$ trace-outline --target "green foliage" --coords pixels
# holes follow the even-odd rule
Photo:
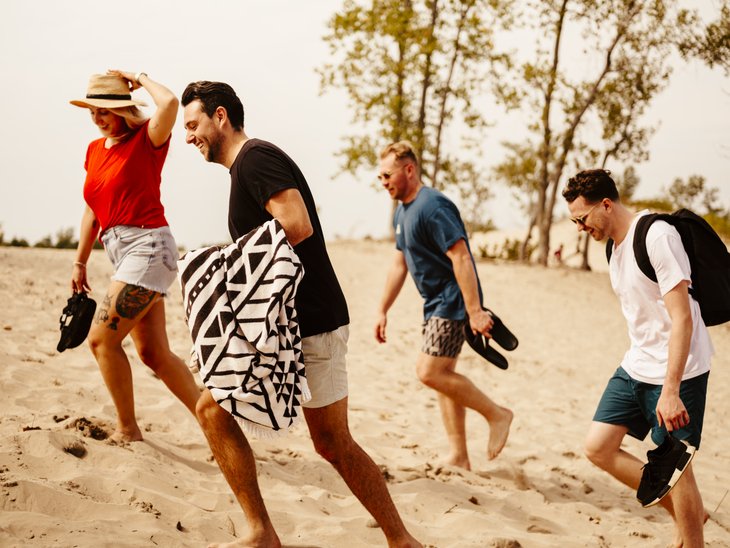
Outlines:
[[[704,177],[699,175],[692,175],[685,181],[678,177],[663,191],[669,196],[666,198],[654,198],[642,200],[636,200],[630,203],[636,209],[649,209],[659,212],[670,212],[682,208],[690,209],[701,215],[725,240],[730,239],[730,210],[724,210],[718,202],[719,188],[708,186]]]
[[[483,169],[478,163],[483,135],[487,122],[476,98],[486,90],[488,83],[500,81],[494,76],[499,67],[509,66],[510,58],[495,52],[493,38],[495,31],[510,24],[512,0],[380,0],[364,1],[346,0],[342,8],[328,23],[329,31],[324,38],[334,59],[320,68],[321,92],[340,88],[346,92],[353,117],[353,133],[344,137],[344,147],[337,153],[341,160],[341,170],[355,174],[362,169],[374,171],[379,151],[388,143],[406,139],[412,142],[420,159],[424,182],[441,190],[456,187],[460,196],[472,196],[475,188],[481,201],[489,197]],[[481,217],[467,220],[477,224],[485,222],[481,211]]]
[[[547,265],[550,246],[550,232],[558,189],[566,170],[605,166],[610,162],[642,162],[648,158],[648,143],[654,129],[643,120],[649,104],[667,84],[671,70],[669,61],[673,46],[695,21],[690,17],[681,17],[691,12],[678,10],[678,0],[657,0],[650,2],[619,0],[557,0],[549,2],[533,0],[520,20],[523,27],[534,32],[537,42],[529,57],[510,74],[511,81],[502,83],[502,88],[511,91],[501,98],[505,107],[514,108],[516,104],[533,123],[524,139],[509,144],[505,160],[495,169],[495,175],[526,196],[522,204],[535,220],[539,232],[538,261]],[[583,51],[572,51],[568,61],[561,41],[569,34],[583,37]],[[635,181],[627,180],[626,192],[633,192]],[[522,160],[526,151],[530,162]],[[588,68],[575,71],[575,65]]]
[[[9,244],[9,246],[14,247],[29,247],[29,243],[26,239],[22,238],[13,237]]]
[[[48,235],[43,238],[34,244],[33,247],[40,248],[50,248],[54,247],[52,241],[51,237],[52,236]]]
[[[671,202],[664,198],[650,198],[648,199],[643,199],[628,201],[628,205],[637,210],[648,209],[658,212],[671,212],[673,209]]]
[[[536,247],[535,245],[528,245],[525,250],[526,257],[521,259],[520,254],[523,247],[523,241],[516,239],[505,238],[501,245],[496,244],[490,247],[487,244],[479,246],[477,250],[478,257],[485,259],[497,259],[511,261],[524,260],[528,263]]]
[[[613,175],[619,194],[623,200],[629,202],[632,198],[640,182],[640,180],[633,166],[628,166],[624,171],[622,175],[620,176]]]
[[[686,58],[697,57],[711,67],[719,66],[723,69],[726,75],[730,75],[730,4],[729,0],[723,0],[721,4],[717,19],[698,30],[694,30],[686,33],[679,42],[679,51]],[[689,21],[695,24],[698,20],[697,15],[691,12],[687,12],[682,15]]]
[[[59,230],[56,235],[56,242],[55,247],[61,249],[76,249],[78,245],[78,241],[74,237],[74,229],[70,227],[68,228]]]
[[[725,241],[730,240],[730,212],[718,213],[714,212],[703,215],[705,219]]]
[[[78,241],[74,237],[74,228],[70,228],[61,229],[56,233],[55,244],[51,235],[45,236],[36,242],[32,247],[39,248],[74,249],[78,247]],[[15,247],[31,247],[26,239],[14,237],[10,242],[5,242],[3,232],[0,224],[0,246],[5,245]],[[93,249],[103,249],[103,247],[98,241],[94,241]]]

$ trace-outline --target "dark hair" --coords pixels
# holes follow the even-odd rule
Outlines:
[[[220,106],[225,108],[232,125],[235,130],[242,131],[244,123],[244,110],[240,100],[231,86],[221,82],[199,81],[188,84],[183,93],[181,102],[183,107],[198,99],[201,103],[202,109],[208,117],[212,117],[217,108]]]
[[[590,203],[595,203],[607,198],[618,202],[619,196],[615,182],[610,176],[610,170],[594,169],[591,170],[585,170],[580,172],[570,179],[562,192],[562,196],[570,203],[582,196]]]

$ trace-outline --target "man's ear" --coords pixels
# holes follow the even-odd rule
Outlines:
[[[218,106],[215,111],[213,115],[214,120],[220,124],[218,125],[222,125],[228,118],[226,109],[222,106]]]

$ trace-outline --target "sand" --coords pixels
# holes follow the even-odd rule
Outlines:
[[[513,409],[515,418],[507,446],[498,458],[490,462],[486,455],[488,427],[473,411],[467,415],[472,472],[441,464],[447,448],[435,393],[419,384],[414,367],[420,336],[421,301],[410,280],[389,315],[389,343],[380,346],[373,339],[374,312],[392,252],[390,244],[361,241],[331,243],[330,251],[350,307],[352,319],[349,356],[350,420],[353,435],[381,467],[393,497],[408,527],[425,545],[443,547],[501,547],[666,546],[672,539],[672,522],[660,508],[642,509],[629,490],[588,462],[582,452],[583,438],[603,386],[627,347],[626,328],[605,272],[534,267],[498,262],[480,262],[478,267],[488,303],[520,338],[520,347],[509,355],[510,369],[499,371],[465,347],[458,367],[496,401]],[[137,410],[146,441],[119,447],[99,438],[113,429],[115,411],[87,345],[57,354],[58,318],[68,296],[73,251],[0,248],[0,391],[0,546],[77,546],[81,547],[196,546],[235,539],[246,527],[241,513],[194,419],[127,347],[133,364]],[[384,536],[331,467],[314,453],[305,426],[276,441],[253,441],[262,490],[277,530],[286,546],[351,548],[385,546]],[[723,425],[730,413],[730,324],[711,328],[716,354],[710,381],[703,444],[693,463],[709,518],[705,531],[707,546],[730,546],[730,437],[724,437]],[[190,345],[177,284],[167,302],[168,331],[174,351],[186,358]],[[94,297],[101,300],[111,269],[103,252],[94,251],[88,268]],[[627,439],[626,448],[641,456],[652,444]]]

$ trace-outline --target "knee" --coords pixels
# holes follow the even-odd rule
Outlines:
[[[97,359],[103,354],[116,346],[121,348],[121,344],[113,344],[109,337],[107,337],[103,331],[98,329],[91,329],[87,337],[87,342],[92,353]]]
[[[148,345],[138,346],[137,350],[140,360],[151,369],[156,372],[164,358],[164,352],[157,348]]]
[[[313,440],[315,451],[325,460],[336,468],[343,459],[343,457],[348,451],[348,445],[353,441],[349,434],[346,436],[337,436],[331,433],[325,433],[317,436]]]
[[[587,459],[595,465],[601,468],[605,468],[605,464],[607,460],[607,453],[604,447],[590,439],[587,439],[584,444],[583,451]]]
[[[219,418],[221,413],[225,414],[227,413],[213,398],[209,391],[204,390],[200,397],[199,397],[195,407],[195,415],[201,426],[204,430],[212,424],[216,423]]]
[[[432,368],[425,365],[418,364],[416,371],[418,378],[422,383],[430,388],[436,388],[437,384],[437,375],[436,371]]]

